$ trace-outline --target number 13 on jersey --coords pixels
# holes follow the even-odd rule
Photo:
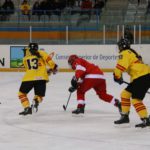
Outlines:
[[[37,58],[34,58],[30,59],[25,60],[27,61],[27,65],[29,70],[34,69],[38,69],[38,59]]]

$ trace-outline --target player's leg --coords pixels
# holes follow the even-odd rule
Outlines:
[[[38,110],[39,103],[41,103],[43,99],[44,95],[45,97],[46,89],[46,81],[44,80],[38,80],[40,81],[35,81],[34,84],[34,89],[35,95],[33,99],[33,105],[32,103],[33,109],[34,107],[37,112]]]
[[[75,114],[83,114],[84,113],[85,105],[85,92],[83,92],[78,89],[77,90],[77,109],[73,110],[72,113]]]
[[[148,116],[148,112],[146,106],[143,102],[142,100],[144,99],[146,93],[149,88],[149,81],[150,77],[149,79],[150,76],[146,75],[141,77],[137,79],[136,79],[133,85],[134,89],[132,92],[132,101],[131,101],[138,115],[142,121],[143,122],[138,124],[134,127],[143,127],[150,126],[150,121]]]
[[[33,88],[33,84],[32,81],[28,81],[30,82],[22,82],[19,90],[18,96],[22,105],[24,109],[24,111],[20,112],[19,115],[23,115],[32,114],[32,109],[31,109],[29,100],[27,96],[27,95],[32,88]]]
[[[92,88],[93,88],[94,83],[93,83],[91,79],[84,79],[84,80],[79,86],[77,90],[77,101],[78,105],[77,103],[77,109],[76,109],[73,111],[72,112],[73,114],[77,114],[84,113],[85,105],[85,93]]]
[[[150,126],[150,121],[148,115],[147,109],[143,102],[141,101],[143,100],[136,99],[132,99],[132,103],[137,113],[142,121],[143,122],[136,125],[134,126],[137,127],[143,127]]]
[[[95,92],[96,92],[100,99],[101,99],[106,102],[111,103],[119,109],[119,112],[121,112],[121,105],[119,100],[115,98],[113,98],[115,97],[107,93],[106,84],[106,80],[102,79],[97,79],[96,83],[94,87]]]
[[[137,113],[142,121],[143,122],[138,124],[134,127],[143,127],[150,126],[150,121],[148,116],[148,112],[146,106],[143,102],[142,100],[143,100],[150,86],[149,83],[150,85],[149,80],[150,82],[150,75],[148,74],[149,75],[145,75],[138,78],[134,80],[132,87],[133,87],[132,90],[132,102],[133,106],[135,109]]]
[[[131,93],[126,90],[123,90],[121,94],[121,110],[122,108],[121,118],[118,120],[114,121],[115,124],[118,124],[129,123],[129,115],[131,104],[130,100],[131,94]]]
[[[145,105],[144,105],[142,101],[144,98],[147,91],[149,87],[149,76],[145,75],[147,76],[143,76],[136,79],[128,85],[126,89],[122,92],[121,96],[122,102],[121,100],[122,108],[122,118],[119,120],[115,121],[116,124],[126,123],[127,120],[129,120],[128,118],[130,107],[130,98],[132,95],[132,101],[131,99],[132,104],[136,111],[142,121],[142,123],[136,125],[135,127],[143,127],[150,126],[150,121],[148,115],[147,109]]]

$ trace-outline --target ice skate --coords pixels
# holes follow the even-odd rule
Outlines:
[[[135,126],[135,127],[144,128],[148,126],[150,127],[150,118],[143,118],[141,119],[142,121],[143,122],[136,125]]]
[[[126,124],[130,122],[128,114],[122,114],[120,119],[115,121],[114,120],[114,124]]]
[[[72,110],[72,114],[84,114],[84,108],[78,108],[73,111]]]
[[[84,114],[85,104],[83,105],[79,105],[78,104],[77,109],[73,110],[72,113],[72,114],[76,114],[76,115],[80,114]]]
[[[33,111],[37,112],[38,110],[39,103],[37,99],[34,99],[32,104],[31,107]]]
[[[20,112],[19,115],[26,115],[30,114],[31,116],[32,112],[32,108],[30,107],[28,107],[23,110],[25,111]]]
[[[78,108],[72,111],[72,115],[75,116],[82,117],[84,113],[84,107],[80,107],[82,108]]]

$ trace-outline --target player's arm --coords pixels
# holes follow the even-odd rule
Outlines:
[[[48,74],[52,74],[51,73],[55,74],[58,70],[58,66],[52,59],[50,55],[43,51],[41,52],[40,53],[40,54],[45,61],[49,68],[48,70]]]
[[[75,75],[75,77],[74,75],[71,81],[71,87],[69,88],[69,92],[73,92],[79,87],[80,83],[84,82],[83,81],[82,79],[85,74],[86,68],[78,64],[76,64]]]
[[[27,68],[27,63],[25,58],[23,58],[23,64],[25,68],[26,71],[28,67]]]
[[[82,63],[83,62],[79,60],[78,59],[74,65],[75,71],[75,78],[76,76],[77,80],[82,79],[84,78],[86,71],[86,69]]]
[[[114,77],[114,81],[119,83],[120,84],[124,83],[123,82],[122,75],[122,73],[126,71],[129,65],[129,59],[128,52],[126,51],[122,51],[124,52],[120,53],[119,58],[117,62],[117,64],[115,68],[113,73]]]
[[[46,72],[50,75],[51,73],[56,74],[58,71],[58,65],[52,60],[51,56],[48,55],[47,59],[47,63],[49,67],[48,71]]]
[[[68,92],[74,92],[80,85],[83,81],[81,77],[85,74],[85,72],[81,70],[76,70],[75,75],[75,77],[74,75],[71,81],[71,86],[68,90],[70,91]]]

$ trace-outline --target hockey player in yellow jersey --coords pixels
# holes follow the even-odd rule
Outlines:
[[[56,73],[58,67],[57,66],[50,56],[44,51],[40,50],[38,50],[38,44],[36,43],[30,43],[28,47],[26,49],[25,47],[24,54],[23,63],[26,71],[24,76],[23,77],[21,85],[19,90],[19,94],[18,95],[22,105],[24,107],[24,111],[20,112],[19,115],[25,115],[32,114],[32,108],[38,110],[39,103],[42,102],[44,95],[45,97],[46,87],[46,83],[49,79],[49,76],[47,70],[47,65],[49,68],[49,73]],[[34,91],[35,95],[33,99],[33,103],[30,107],[30,103],[28,98],[27,95],[34,87]]]
[[[145,96],[146,93],[150,87],[150,73],[149,66],[143,63],[142,58],[136,51],[130,48],[130,44],[128,40],[126,39],[122,39],[118,42],[119,54],[120,54],[119,57],[116,67],[114,71],[114,81],[120,84],[122,84],[124,82],[122,77],[122,73],[125,72],[127,72],[130,77],[130,81],[131,80],[127,87],[121,92],[121,103],[122,111],[121,118],[118,120],[114,121],[115,124],[121,124],[128,123],[130,122],[129,118],[129,114],[131,105],[132,104],[140,118],[142,122],[134,126],[137,127],[142,127],[150,126],[150,120],[148,114],[147,109],[143,102],[143,100]]]

